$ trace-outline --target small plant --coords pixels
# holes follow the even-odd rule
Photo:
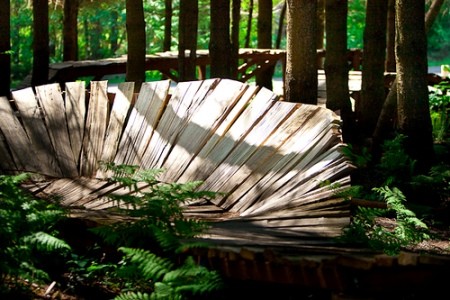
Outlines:
[[[443,81],[438,84],[433,86],[433,88],[430,92],[429,101],[430,109],[433,131],[433,135],[435,142],[440,143],[445,142],[448,138],[450,127],[450,120],[449,116],[450,108],[450,81]]]
[[[56,223],[65,216],[63,211],[59,208],[42,200],[36,199],[20,188],[20,184],[29,178],[27,174],[12,176],[0,175],[0,281],[0,292],[7,292],[7,286],[15,288],[19,285],[21,281],[26,279],[35,281],[48,280],[49,278],[48,274],[38,266],[42,265],[37,254],[42,253],[52,253],[67,254],[70,250],[70,246],[64,241],[56,237],[58,233],[55,228]]]
[[[373,249],[381,250],[390,255],[396,255],[404,247],[409,246],[430,238],[426,224],[417,218],[415,214],[404,205],[405,197],[401,191],[396,188],[383,187],[379,188],[373,188],[375,192],[382,196],[387,205],[387,209],[362,207],[358,207],[352,222],[345,230],[342,240],[348,242],[356,242],[368,246]],[[395,214],[395,223],[384,224],[381,221],[383,217],[390,214]]]
[[[110,278],[120,282],[121,294],[115,299],[182,299],[187,296],[206,293],[220,288],[221,280],[217,273],[198,265],[189,257],[180,265],[179,260],[179,254],[189,247],[205,246],[203,244],[182,242],[188,239],[194,237],[208,228],[206,223],[196,220],[186,218],[183,213],[183,206],[189,201],[208,200],[214,198],[218,193],[196,190],[202,182],[174,183],[163,183],[158,181],[157,177],[163,170],[141,170],[135,166],[109,164],[105,166],[115,174],[110,179],[115,183],[119,183],[128,189],[127,193],[111,195],[112,200],[117,204],[117,210],[129,217],[129,221],[93,229],[98,234],[107,242],[118,247],[119,251],[125,254],[124,258],[118,264],[117,270],[107,265],[102,269],[97,265],[96,270],[108,270]]]

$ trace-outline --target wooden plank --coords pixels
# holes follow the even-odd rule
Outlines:
[[[217,78],[208,80],[202,81],[183,82],[178,84],[162,115],[147,149],[151,149],[145,153],[142,164],[143,168],[161,168],[171,151],[173,146],[176,144],[179,132],[190,122],[190,112],[195,109],[198,104],[210,91],[218,82]]]
[[[134,92],[134,82],[125,82],[119,84],[117,92],[115,96],[110,115],[108,126],[106,130],[105,139],[100,161],[105,162],[111,162],[113,161],[118,149],[120,139],[125,125],[125,121],[131,106],[131,103]],[[100,168],[97,172],[97,178],[103,178],[107,176],[106,172]]]
[[[77,165],[79,165],[80,159],[85,126],[86,106],[86,96],[85,82],[79,81],[77,82],[67,82],[65,85],[65,97],[66,117],[68,125],[69,135],[72,151]]]
[[[227,118],[221,125],[213,136],[211,136],[187,169],[178,180],[181,182],[185,182],[197,180],[205,180],[213,171],[227,156],[234,147],[245,138],[253,124],[274,104],[274,94],[267,89],[263,88],[255,95],[257,88],[250,86],[246,91]]]
[[[74,177],[78,175],[77,166],[70,144],[70,140],[68,130],[68,125],[66,121],[64,102],[59,85],[57,83],[36,87],[37,97],[44,113],[44,118],[49,134],[51,142],[55,150],[56,158],[64,176],[70,177]]]
[[[107,81],[93,81],[91,84],[91,94],[88,109],[85,128],[85,132],[83,140],[83,144],[80,163],[80,175],[90,177],[96,174],[99,167],[99,163],[103,149],[104,140],[108,117],[108,106],[109,106],[107,94]]]
[[[147,82],[142,85],[138,98],[134,107],[131,111],[129,119],[119,146],[119,151],[116,163],[132,165],[141,165],[143,155],[155,128],[161,114],[166,104],[171,81],[169,80],[154,82]]]
[[[37,157],[34,151],[32,144],[11,106],[8,99],[5,97],[0,97],[0,127],[10,150],[16,167],[17,167],[17,171],[23,172],[28,171],[35,172],[39,172],[40,168],[39,166],[40,162],[35,158]]]
[[[240,82],[222,79],[213,90],[204,98],[199,103],[197,107],[190,112],[190,122],[179,132],[177,141],[163,166],[166,171],[162,176],[161,180],[166,181],[177,181],[189,165],[193,158],[198,154],[208,141],[215,133],[217,129],[227,117],[231,110],[246,90],[247,86]]]
[[[13,172],[18,169],[14,163],[13,159],[10,154],[6,139],[0,129],[0,158],[1,156],[0,163],[0,169],[5,172]]]
[[[41,108],[38,104],[37,100],[33,91],[31,88],[21,90],[12,92],[12,96],[19,111],[24,128],[33,146],[33,149],[36,154],[36,158],[39,162],[40,169],[40,173],[54,177],[61,177],[63,174],[55,155],[55,151],[52,144],[46,127],[44,121],[44,115]]]
[[[264,116],[259,121],[252,129],[243,141],[237,145],[226,159],[214,171],[204,182],[201,189],[230,193],[240,185],[246,177],[259,166],[252,164],[247,165],[247,163],[252,156],[259,157],[258,155],[263,153],[258,151],[264,146],[266,141],[272,134],[284,121],[292,112],[296,105],[292,103],[285,105],[280,102],[276,102]],[[214,203],[218,204],[219,199],[214,199]]]

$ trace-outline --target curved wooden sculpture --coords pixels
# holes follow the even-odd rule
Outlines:
[[[99,168],[99,161],[138,165],[142,168],[165,168],[161,181],[172,182],[203,181],[202,189],[224,192],[224,196],[207,205],[187,207],[186,214],[218,219],[206,237],[221,243],[230,242],[243,245],[284,245],[301,238],[303,245],[339,235],[343,226],[349,223],[349,206],[326,182],[345,189],[350,184],[349,173],[352,167],[341,152],[340,119],[332,112],[322,107],[278,101],[277,96],[270,91],[232,80],[209,79],[209,80],[179,83],[170,94],[170,81],[145,82],[134,102],[132,83],[121,83],[113,100],[108,100],[107,81],[93,81],[88,94],[82,82],[67,83],[63,93],[57,83],[36,87],[36,93],[30,88],[13,92],[13,99],[0,98],[0,166],[3,173],[20,172],[32,172],[41,175],[27,188],[38,196],[57,195],[64,206],[89,210],[107,210],[112,204],[107,195],[126,191],[104,179],[109,175]]]

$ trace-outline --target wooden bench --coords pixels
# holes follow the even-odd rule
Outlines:
[[[3,174],[29,172],[35,174],[25,187],[39,197],[57,197],[62,205],[71,208],[73,213],[106,212],[113,204],[108,195],[127,192],[124,188],[107,182],[108,175],[100,168],[99,161],[138,165],[143,169],[162,168],[166,170],[159,179],[164,182],[203,181],[201,189],[223,192],[223,196],[208,204],[186,206],[186,215],[215,221],[210,231],[202,237],[219,244],[305,247],[332,243],[331,238],[341,235],[341,229],[350,222],[349,203],[335,192],[350,185],[350,173],[353,168],[341,151],[340,118],[324,107],[283,102],[273,92],[233,80],[207,79],[208,80],[178,83],[170,94],[170,80],[144,83],[139,94],[133,95],[133,83],[121,83],[114,97],[108,97],[106,81],[92,81],[88,92],[84,82],[67,82],[63,92],[57,83],[36,87],[36,92],[29,88],[12,92],[12,100],[0,97],[0,167]]]

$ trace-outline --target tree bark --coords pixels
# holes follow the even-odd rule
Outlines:
[[[211,1],[210,12],[211,10],[210,31],[210,36],[209,51],[211,60],[210,73],[212,78],[232,78],[231,61],[231,55],[232,48],[230,38],[230,0],[217,0]]]
[[[63,33],[63,61],[78,60],[78,24],[79,0],[65,0],[64,3]]]
[[[283,35],[285,31],[284,28],[286,13],[286,1],[283,1],[282,5],[278,22],[278,28],[275,46],[276,49],[279,49],[281,46],[281,42]]]
[[[387,1],[372,0],[368,0],[366,7],[366,21],[363,40],[364,38],[362,70],[361,97],[355,110],[360,138],[363,140],[370,138],[376,125],[385,97],[384,75],[385,65],[386,43],[387,14],[388,8]]]
[[[398,78],[397,76],[391,85],[388,95],[385,100],[381,111],[378,120],[376,127],[373,134],[373,140],[375,145],[380,144],[392,134],[395,124],[396,120],[397,104],[397,86]],[[444,0],[434,0],[433,3],[436,4],[431,6],[425,17],[425,28],[427,33],[431,27],[436,19],[431,17],[438,14],[429,12],[431,10],[439,12],[443,4]]]
[[[387,26],[386,50],[386,54],[385,71],[390,72],[396,72],[395,53],[395,0],[388,0]]]
[[[33,0],[33,27],[34,31],[33,48],[33,65],[31,85],[36,86],[46,84],[48,81],[49,57],[49,31],[48,27],[49,23],[48,0]]]
[[[258,42],[257,47],[260,49],[268,49],[272,48],[272,0],[259,0],[258,16],[257,31]],[[258,86],[265,87],[271,91],[273,87],[272,80],[274,68],[272,67],[256,75],[256,83]]]
[[[141,0],[126,0],[126,19],[128,43],[128,54],[126,72],[126,81],[131,81],[135,82],[135,92],[139,91],[142,84],[145,80],[145,69],[146,47],[145,22],[144,18],[143,1]]]
[[[398,83],[397,87],[398,121],[399,132],[406,136],[406,150],[409,155],[418,162],[419,170],[425,170],[431,165],[433,156],[433,149],[432,128],[429,107],[428,96],[427,73],[427,44],[424,17],[425,13],[425,6],[424,1],[408,0],[396,0],[396,55]]]
[[[317,67],[317,51],[316,47],[317,33],[317,20],[316,15],[317,5],[317,1],[303,0],[287,0],[287,46],[286,65],[285,92],[286,100],[290,102],[297,102],[311,104],[317,104],[317,88],[318,84]]]
[[[250,40],[252,27],[253,11],[254,6],[254,2],[253,0],[249,0],[249,9],[247,22],[246,29],[245,44],[245,48],[249,48],[250,46]]]
[[[348,0],[326,0],[326,11],[325,15],[326,33],[326,47],[325,66],[326,82],[327,98],[326,107],[334,111],[340,110],[341,117],[343,121],[343,137],[345,141],[349,141],[353,135],[352,131],[354,130],[353,121],[353,116],[349,94],[348,77],[347,50],[347,20]]]
[[[0,96],[5,96],[9,97],[10,92],[11,76],[11,52],[10,19],[11,18],[10,11],[10,0],[0,0],[0,5],[2,8],[0,11],[0,69],[2,70],[0,73]]]
[[[164,30],[164,34],[163,51],[170,51],[171,47],[172,31],[172,19],[173,13],[172,4],[172,0],[165,0],[165,11]]]
[[[183,81],[196,80],[196,62],[197,40],[198,16],[198,0],[181,0],[180,3],[179,30],[179,43],[178,47],[179,65],[179,80]]]
[[[231,54],[230,63],[232,78],[237,79],[238,77],[239,55],[239,28],[240,20],[241,0],[232,0],[232,8],[231,31]]]

